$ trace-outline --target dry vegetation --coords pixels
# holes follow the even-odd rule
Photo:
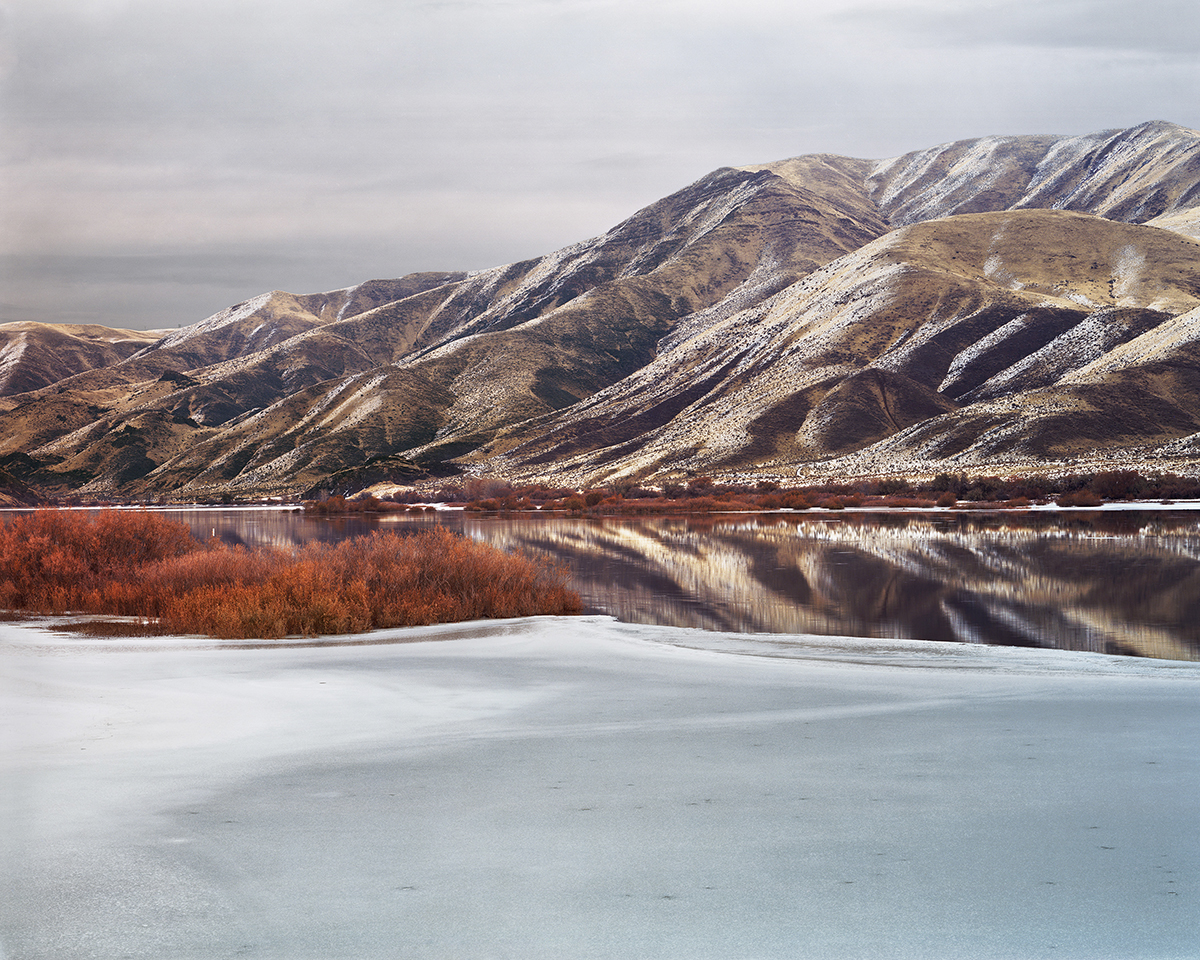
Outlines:
[[[0,526],[0,608],[31,613],[131,617],[120,633],[201,634],[228,639],[313,636],[476,619],[579,613],[581,599],[567,587],[562,570],[461,537],[439,527],[408,536],[381,532],[331,545],[316,543],[292,550],[243,548],[195,541],[186,526],[146,512],[106,511],[92,517],[74,512],[40,511]]]
[[[318,514],[395,509],[410,500],[409,510],[422,510],[427,502],[458,503],[467,511],[481,513],[555,512],[576,515],[622,516],[856,508],[896,508],[1019,509],[1035,503],[1055,502],[1061,506],[1092,507],[1110,501],[1200,499],[1200,480],[1167,473],[1145,476],[1127,469],[1051,477],[1040,475],[1001,477],[943,473],[924,481],[899,478],[850,480],[786,488],[771,480],[750,484],[722,483],[706,475],[656,487],[639,487],[627,482],[585,490],[555,488],[537,484],[516,486],[502,480],[474,477],[463,484],[393,495],[392,502],[371,497],[349,502],[338,498],[306,505],[306,509]]]

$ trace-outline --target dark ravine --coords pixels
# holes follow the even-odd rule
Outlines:
[[[752,477],[936,473],[942,470],[1022,473],[1098,464],[1195,473],[1200,459],[1200,134],[1167,122],[1084,136],[992,137],[943,145],[881,162],[819,155],[742,168],[723,168],[637,213],[607,233],[536,259],[476,273],[422,273],[319,294],[267,293],[166,335],[97,327],[0,324],[0,451],[10,483],[24,490],[116,497],[296,496],[311,490],[464,471],[582,485],[626,477],[646,482],[701,472]]]

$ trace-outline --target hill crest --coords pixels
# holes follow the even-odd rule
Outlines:
[[[407,477],[464,470],[585,484],[619,476],[645,482],[697,471],[768,477],[821,473],[909,473],[1005,464],[1014,471],[1050,469],[1085,458],[1195,470],[1200,407],[1194,314],[1200,305],[1196,232],[1200,199],[1200,133],[1156,122],[1084,136],[989,137],[948,143],[879,162],[819,154],[715,171],[593,238],[534,259],[481,271],[416,274],[317,294],[266,293],[150,342],[116,332],[0,328],[0,456],[22,454],[23,479],[47,489],[110,496],[290,495],[396,472]]]

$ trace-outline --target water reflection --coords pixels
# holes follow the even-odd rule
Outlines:
[[[739,632],[794,633],[942,640],[1058,648],[1200,660],[1200,515],[1186,512],[1136,512],[1080,514],[856,514],[588,520],[524,515],[491,519],[453,513],[360,518],[314,518],[296,512],[198,509],[170,511],[200,534],[252,545],[331,541],[381,528],[409,529],[439,522],[500,546],[543,554],[567,565],[588,608],[623,620]]]
[[[1194,659],[1200,650],[1194,625],[1200,605],[1200,529],[1191,518],[1167,531],[1159,518],[1055,522],[1040,517],[1026,522],[974,517],[859,516],[831,518],[763,518],[710,522],[667,519],[647,522],[545,523],[514,521],[497,528],[486,521],[465,521],[469,532],[509,547],[533,548],[569,562],[589,603],[622,619],[742,632],[777,632],[962,641]]]

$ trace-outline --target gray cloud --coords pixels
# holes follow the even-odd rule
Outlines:
[[[842,13],[847,22],[909,34],[909,41],[935,45],[951,43],[973,46],[1023,46],[1062,49],[1071,48],[1159,56],[1193,57],[1200,43],[1200,20],[1192,0],[1157,0],[1139,5],[1128,0],[982,0],[970,4],[959,0],[902,0],[898,2],[870,3]]]
[[[1122,0],[1005,0],[1001,2],[826,0],[459,0],[429,3],[364,0],[11,0],[3,9],[0,172],[0,250],[6,256],[0,319],[87,319],[118,325],[184,324],[267,288],[318,290],[421,269],[479,268],[530,256],[596,233],[715,167],[820,151],[881,158],[942,141],[991,133],[1086,132],[1162,118],[1198,127],[1197,15],[1182,3],[1136,4]]]

